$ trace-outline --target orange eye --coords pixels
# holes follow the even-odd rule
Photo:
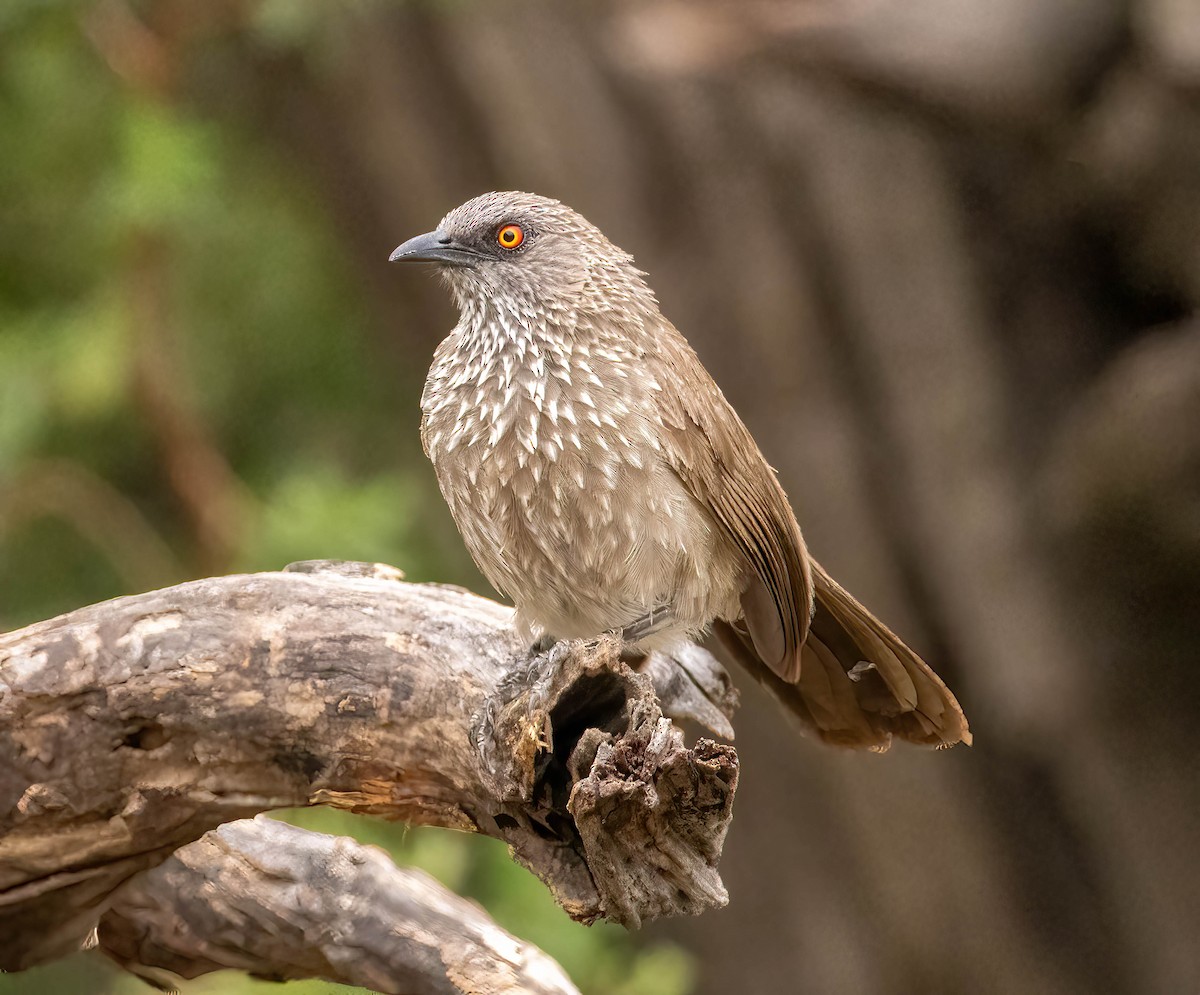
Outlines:
[[[515,249],[521,245],[524,239],[524,234],[522,228],[516,224],[508,224],[500,228],[497,234],[497,240],[501,247],[511,250]]]

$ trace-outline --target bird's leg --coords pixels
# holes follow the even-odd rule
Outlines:
[[[526,695],[526,710],[531,724],[543,726],[539,732],[544,748],[552,748],[549,727],[544,725],[548,717],[547,703],[553,678],[570,652],[570,642],[556,640],[552,637],[544,636],[531,646],[528,653],[514,657],[511,666],[497,684],[495,692],[487,697],[480,712],[473,717],[472,737],[483,756],[488,757],[497,718],[504,708],[522,695]],[[489,760],[489,771],[495,765]]]
[[[631,644],[636,643],[663,629],[673,621],[673,610],[671,604],[664,604],[654,608],[621,629],[619,633],[624,643]]]
[[[568,642],[558,640],[546,634],[532,644],[527,654],[515,658],[511,667],[498,684],[497,691],[501,700],[511,700],[517,693],[530,689],[545,689],[564,658],[569,652]]]
[[[544,634],[530,646],[528,653],[530,657],[541,655],[549,652],[558,641],[557,638],[549,634]]]

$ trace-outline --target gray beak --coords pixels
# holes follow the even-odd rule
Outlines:
[[[452,237],[439,230],[414,237],[402,244],[393,251],[389,258],[390,262],[429,262],[458,267],[471,267],[484,255],[474,249],[456,242]]]

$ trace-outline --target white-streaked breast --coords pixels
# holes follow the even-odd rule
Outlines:
[[[662,427],[654,394],[663,387],[654,379],[635,376],[641,361],[624,342],[603,339],[589,330],[546,331],[522,315],[501,312],[476,326],[461,324],[438,348],[422,398],[422,438],[443,492],[470,553],[493,585],[513,599],[527,633],[582,638],[627,625],[651,609],[672,604],[678,623],[655,639],[660,644],[698,633],[713,617],[736,617],[739,585],[728,556],[713,558],[713,544],[720,541],[707,514],[686,491],[661,454]],[[714,575],[713,560],[727,565]]]

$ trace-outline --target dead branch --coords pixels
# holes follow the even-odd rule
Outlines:
[[[0,969],[21,969],[74,951],[129,881],[220,824],[278,807],[325,804],[400,820],[482,832],[509,842],[516,858],[540,876],[566,910],[582,922],[604,917],[634,926],[644,918],[702,911],[727,900],[716,868],[736,788],[737,760],[733,749],[701,739],[690,751],[665,714],[713,721],[693,700],[699,688],[707,708],[729,709],[727,678],[712,660],[652,661],[646,678],[623,663],[615,640],[556,645],[548,654],[529,657],[511,629],[510,610],[457,589],[401,583],[378,570],[316,564],[281,573],[213,578],[85,608],[0,637],[0,937]]]
[[[449,892],[423,872],[396,867],[381,850],[349,839],[323,835],[260,816],[227,824],[183,848],[124,888],[99,924],[98,941],[104,953],[154,985],[174,986],[177,977],[190,978],[228,968],[283,981],[314,977],[396,995],[452,995],[464,991],[518,995],[579,995],[560,967],[537,948],[504,932],[476,905]]]

